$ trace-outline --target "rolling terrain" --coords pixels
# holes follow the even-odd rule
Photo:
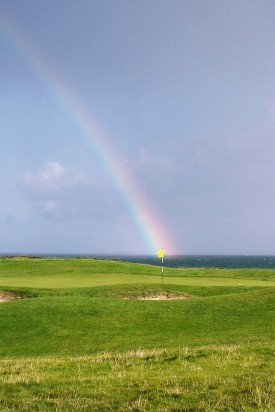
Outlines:
[[[20,257],[4,258],[0,258],[0,290],[21,297],[0,303],[0,411],[7,411],[88,411],[92,410],[105,411],[253,411],[274,411],[274,323],[275,271],[255,269],[166,269],[163,285],[159,267],[132,263],[81,258],[63,259],[35,259]]]

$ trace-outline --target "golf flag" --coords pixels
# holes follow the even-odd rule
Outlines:
[[[162,249],[158,251],[157,254],[158,257],[161,258],[163,257],[163,249]]]
[[[164,255],[163,248],[161,249],[157,252],[157,256],[160,258],[161,258],[162,267],[161,272],[162,270],[162,282],[163,284],[163,280],[164,266],[163,268],[164,258],[163,260]]]

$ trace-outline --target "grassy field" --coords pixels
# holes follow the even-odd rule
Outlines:
[[[0,289],[25,294],[29,298],[0,303],[0,411],[238,411],[274,411],[274,325],[275,270],[232,270],[222,269],[166,269],[162,285],[159,267],[131,263],[90,259],[52,259],[4,258],[0,259]],[[140,300],[158,296],[185,298],[169,300]]]

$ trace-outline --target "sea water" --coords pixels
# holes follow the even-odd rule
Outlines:
[[[264,268],[275,269],[275,256],[249,256],[213,255],[177,255],[175,256],[164,256],[164,265],[167,267],[201,267],[224,268]],[[119,256],[113,257],[120,261],[124,261],[140,263],[145,263],[155,265],[161,265],[161,259],[154,256],[144,256]]]
[[[275,269],[275,256],[253,255],[175,255],[171,256],[164,256],[164,267],[188,267],[190,268],[195,267],[222,268],[260,268]],[[101,259],[109,259],[128,262],[139,263],[154,265],[161,265],[161,259],[156,256],[150,255],[142,255],[96,254],[51,254],[39,254],[37,257],[74,258],[81,257]],[[11,255],[10,253],[5,256]]]

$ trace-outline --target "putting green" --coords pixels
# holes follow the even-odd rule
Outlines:
[[[124,273],[97,274],[94,273],[90,274],[80,274],[77,276],[57,275],[45,276],[4,276],[0,278],[0,287],[15,287],[48,288],[76,288],[126,284],[135,284],[139,283],[146,284],[155,284],[159,282],[161,284],[162,280],[161,277],[151,276],[122,274]],[[234,286],[257,287],[275,287],[275,281],[267,280],[231,278],[213,277],[170,277],[164,277],[164,284],[168,284],[192,286]]]

